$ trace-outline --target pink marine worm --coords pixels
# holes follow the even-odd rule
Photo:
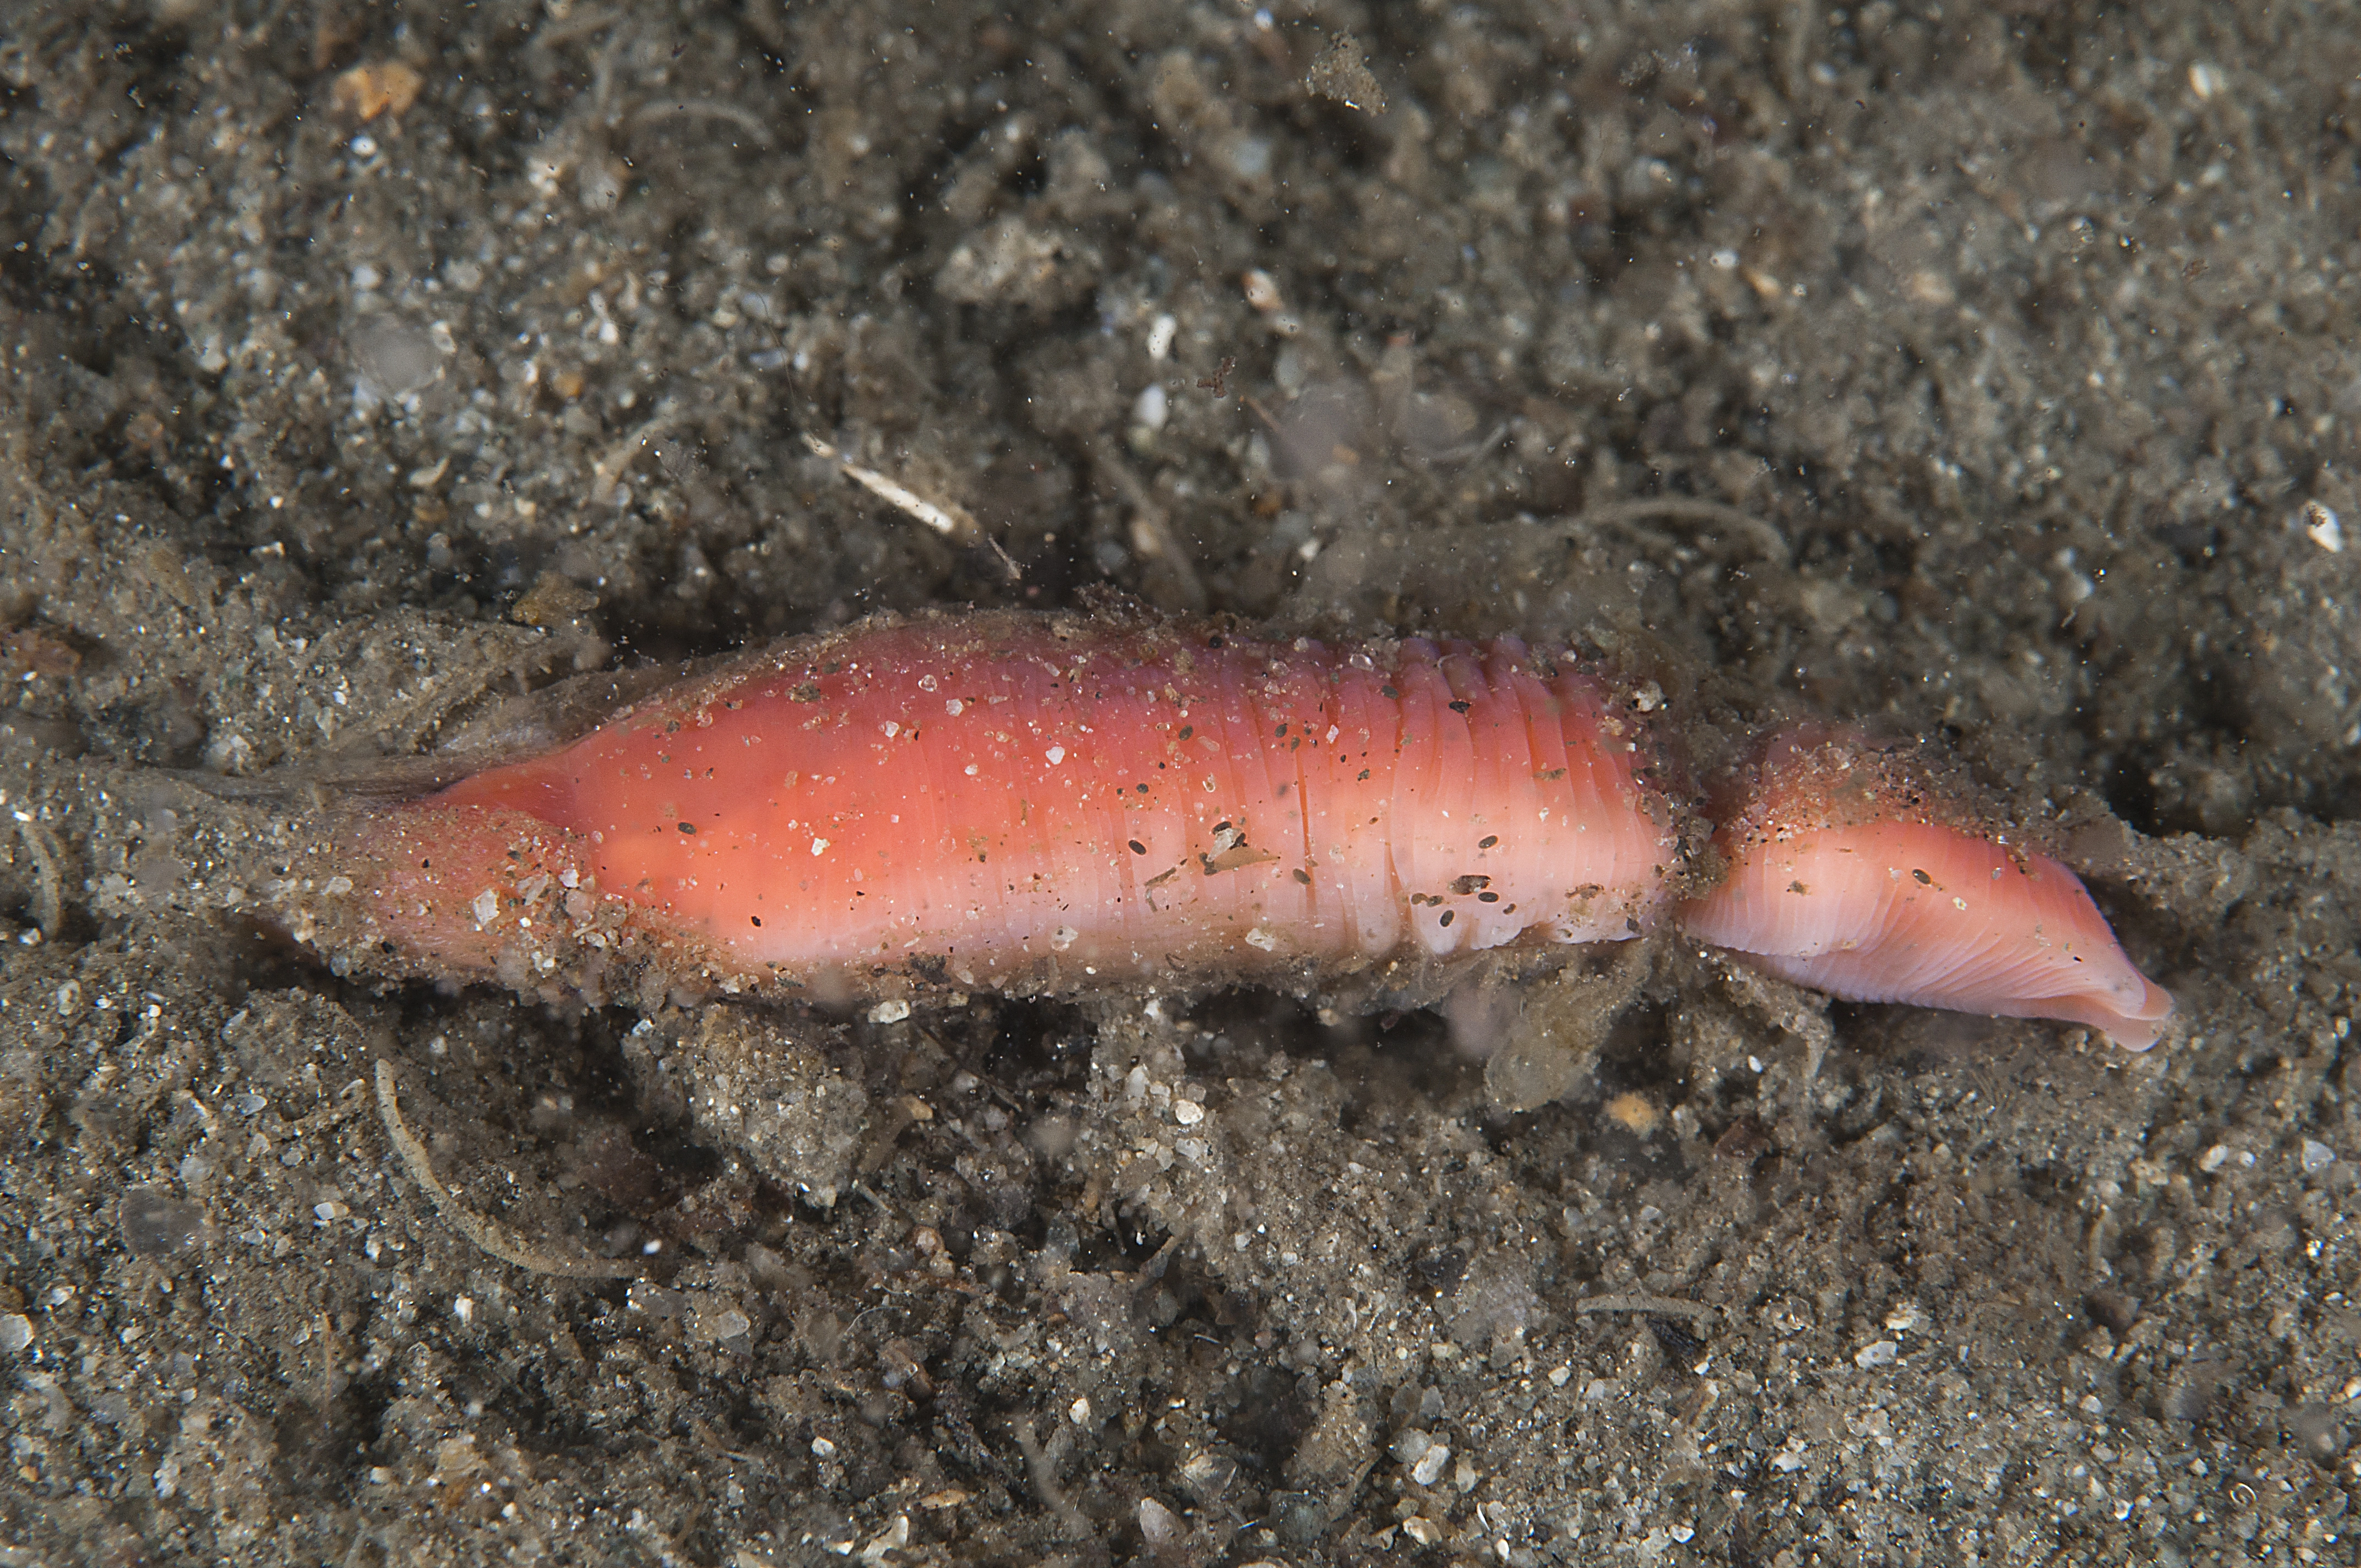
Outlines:
[[[1261,641],[1196,623],[985,611],[876,622],[783,643],[624,709],[571,744],[479,772],[421,800],[352,814],[340,831],[346,894],[307,934],[386,971],[562,985],[596,996],[622,975],[834,1002],[973,988],[1034,992],[1257,975],[1318,978],[1511,946],[1620,941],[1664,926],[1835,995],[2083,1022],[2137,1049],[2152,1043],[2169,1001],[2133,969],[2079,881],[2056,862],[1889,795],[1852,789],[1817,817],[1803,802],[1842,773],[1766,763],[1719,840],[1728,874],[1689,899],[1677,801],[1652,714],[1604,675],[1507,638],[1491,643]],[[1979,875],[1971,922],[1947,919],[1912,894]]]

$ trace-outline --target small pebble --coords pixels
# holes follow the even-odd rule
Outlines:
[[[1132,416],[1133,425],[1149,432],[1161,431],[1169,418],[1169,397],[1161,384],[1151,384],[1140,392],[1135,401]]]
[[[129,1189],[118,1201],[117,1221],[126,1246],[137,1256],[160,1262],[194,1245],[203,1236],[204,1212],[197,1204],[173,1197],[159,1188],[145,1186]]]
[[[433,383],[439,369],[439,356],[430,333],[391,314],[384,313],[368,318],[346,330],[346,346],[358,371],[369,379],[382,396],[398,398]]]
[[[1451,1456],[1451,1450],[1446,1444],[1433,1444],[1412,1468],[1411,1474],[1411,1480],[1419,1486],[1432,1486],[1439,1479]]]
[[[1159,1552],[1178,1545],[1186,1536],[1187,1529],[1183,1521],[1170,1509],[1153,1498],[1142,1498],[1137,1507],[1137,1519],[1143,1540],[1152,1552]]]

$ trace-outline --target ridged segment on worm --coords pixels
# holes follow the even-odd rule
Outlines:
[[[996,613],[891,624],[785,644],[670,698],[627,712],[568,748],[487,772],[364,825],[358,848],[381,868],[370,916],[376,938],[466,970],[524,965],[554,933],[527,908],[568,910],[584,926],[620,900],[637,927],[741,974],[849,996],[917,969],[962,985],[1032,989],[1297,967],[1334,971],[1400,954],[1447,957],[1520,940],[1602,941],[1633,937],[1656,919],[1675,860],[1674,814],[1650,778],[1657,759],[1642,729],[1592,675],[1537,661],[1521,645],[1404,642],[1372,651],[1263,643],[1164,625],[1114,627]]]
[[[1723,882],[1678,913],[1684,932],[1699,941],[1730,949],[1779,977],[1852,1000],[1903,1003],[1987,1014],[2059,1019],[2090,1025],[2132,1050],[2152,1047],[2172,1008],[2171,998],[2133,966],[2080,880],[2049,855],[1979,832],[1898,761],[1839,738],[1797,737],[1775,742],[1760,768],[1750,797],[1716,839],[1730,864]]]

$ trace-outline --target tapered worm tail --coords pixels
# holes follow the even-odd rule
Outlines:
[[[1730,949],[1763,970],[1842,998],[2082,1023],[2138,1051],[2155,1044],[2172,1009],[2172,998],[2133,966],[2080,879],[2052,857],[1977,828],[1901,761],[1843,737],[1789,735],[1773,742],[1740,806],[1716,838],[1730,869],[1719,886],[1678,910],[1681,929],[1700,942]]]

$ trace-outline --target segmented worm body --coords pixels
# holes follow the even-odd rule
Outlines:
[[[2133,970],[2080,883],[2063,867],[1872,792],[1815,817],[1808,803],[1831,773],[1766,764],[1757,800],[1723,830],[1727,880],[1678,905],[1680,822],[1647,707],[1597,674],[1506,640],[1484,646],[1411,640],[1352,647],[1256,641],[1187,624],[1000,612],[882,622],[783,644],[622,712],[571,745],[481,772],[428,798],[358,817],[347,834],[357,909],[326,937],[415,973],[494,974],[519,985],[558,973],[594,992],[610,955],[730,986],[850,999],[937,986],[1061,992],[1134,981],[1348,971],[1392,958],[1441,959],[1512,944],[1615,942],[1664,923],[1836,994],[2075,1019],[2145,1047],[2169,1002]]]

